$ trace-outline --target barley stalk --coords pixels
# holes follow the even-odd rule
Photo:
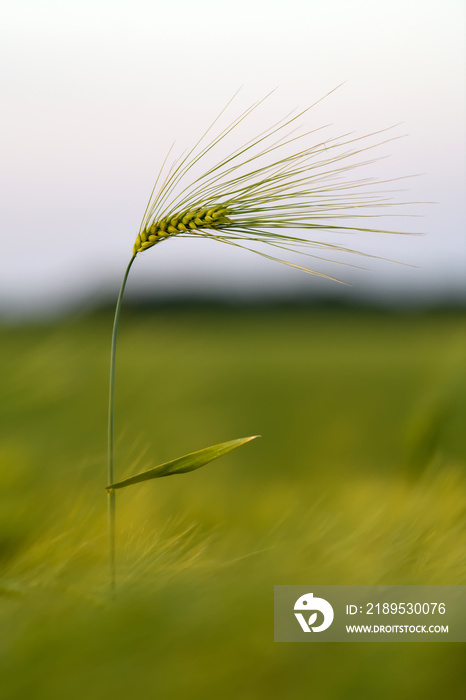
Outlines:
[[[120,312],[125,288],[129,273],[135,258],[133,255],[126,270],[121,287],[116,306],[112,334],[110,364],[109,399],[108,424],[108,447],[107,484],[113,484],[114,480],[114,409],[115,397],[115,368],[117,335]],[[115,538],[116,498],[114,489],[107,489],[107,507],[109,558],[109,568],[110,588],[112,599],[115,595],[116,583]]]

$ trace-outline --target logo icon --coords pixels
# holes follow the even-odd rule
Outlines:
[[[334,617],[334,612],[332,607],[329,602],[322,598],[314,597],[311,592],[300,597],[296,602],[294,606],[294,611],[305,611],[307,612],[314,611],[309,617],[307,623],[303,614],[299,612],[295,612],[295,616],[304,632],[321,632],[329,628],[333,621]],[[318,626],[313,626],[318,617],[317,612],[323,613],[323,622]]]

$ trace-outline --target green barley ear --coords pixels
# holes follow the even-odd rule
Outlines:
[[[172,237],[203,238],[250,250],[259,255],[325,277],[330,276],[282,258],[284,252],[297,252],[321,260],[315,251],[363,253],[322,241],[322,234],[333,232],[352,232],[403,233],[374,227],[371,220],[381,215],[393,215],[394,203],[387,196],[387,182],[363,178],[356,173],[374,161],[372,150],[398,137],[390,137],[386,129],[359,137],[348,134],[322,140],[316,137],[319,130],[294,134],[300,121],[310,107],[271,126],[242,146],[207,165],[203,174],[192,177],[194,172],[223,146],[225,141],[265,100],[260,100],[207,141],[222,112],[190,151],[166,172],[167,156],[158,175],[133,246],[132,256],[124,276],[116,307],[111,349],[108,429],[108,517],[111,589],[115,590],[115,490],[150,479],[191,471],[248,442],[254,438],[243,438],[200,450],[121,481],[114,480],[114,406],[116,341],[120,309],[129,272],[137,256]]]
[[[211,230],[217,231],[228,228],[233,223],[227,216],[227,209],[223,204],[219,204],[209,208],[192,208],[179,213],[175,216],[162,218],[156,223],[149,224],[138,234],[133,249],[133,256],[151,247],[164,238],[182,233],[188,233],[192,231],[196,231],[205,233]]]

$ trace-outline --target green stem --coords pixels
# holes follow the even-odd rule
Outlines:
[[[112,336],[110,364],[109,400],[108,423],[108,454],[107,483],[109,485],[114,483],[114,405],[115,383],[115,364],[117,333],[120,313],[123,296],[128,276],[132,265],[136,257],[134,254],[126,270],[116,305]],[[116,580],[115,551],[115,514],[116,510],[115,493],[111,488],[108,492],[108,535],[110,578],[110,587],[112,598],[115,594]]]

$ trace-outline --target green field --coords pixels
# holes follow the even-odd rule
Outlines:
[[[116,475],[118,479],[211,444],[258,433],[263,437],[196,472],[133,486],[117,493],[118,593],[115,603],[108,601],[106,518],[106,421],[111,314],[102,313],[41,325],[4,328],[0,332],[1,381],[0,462],[0,698],[59,700],[123,698],[364,699],[463,697],[466,675],[463,644],[278,644],[273,642],[273,584],[466,584],[466,328],[462,312],[410,313],[305,309],[171,309],[141,313],[126,307],[122,312],[117,363],[116,426]]]

